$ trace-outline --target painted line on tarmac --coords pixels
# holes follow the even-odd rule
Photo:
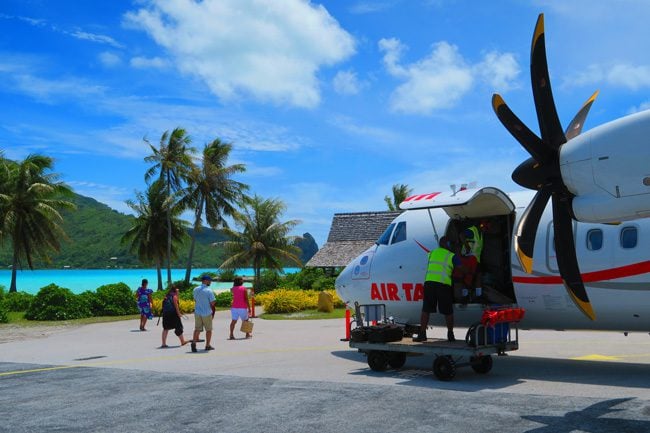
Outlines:
[[[132,358],[117,360],[108,360],[99,362],[70,365],[65,365],[22,370],[16,370],[4,372],[0,372],[0,377],[24,374],[45,372],[52,371],[75,368],[92,367],[98,367],[133,363],[134,364],[153,361],[170,360],[182,359],[195,354],[186,352],[178,355],[160,356],[140,358]],[[301,352],[320,350],[333,350],[340,349],[340,346],[333,346],[329,347],[319,346],[283,349],[263,349],[241,352],[232,352],[218,353],[213,352],[209,355],[221,357],[228,356],[246,356],[251,354],[268,353],[278,353]]]

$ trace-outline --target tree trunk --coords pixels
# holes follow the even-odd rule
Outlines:
[[[161,266],[161,262],[160,257],[156,262],[157,278],[158,282],[157,289],[158,291],[162,291],[163,290]]]
[[[167,170],[167,196],[168,200],[167,211],[167,278],[168,286],[171,286],[172,282],[171,273],[171,241],[172,237],[171,232],[171,192],[170,177],[169,170]]]
[[[197,208],[195,211],[195,221],[193,234],[191,240],[185,276],[185,284],[188,285],[190,281],[190,277],[192,266],[194,249],[195,247],[196,234],[199,228],[202,213],[204,201],[203,195],[202,194]]]
[[[11,280],[10,286],[9,293],[18,291],[17,290],[16,280],[17,274],[18,260],[18,256],[16,251],[14,251],[12,263],[12,267]]]
[[[254,267],[254,282],[253,293],[257,293],[256,292],[259,288],[261,277],[261,266],[259,258],[255,258],[253,263]]]

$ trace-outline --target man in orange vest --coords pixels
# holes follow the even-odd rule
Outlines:
[[[428,263],[424,286],[424,292],[420,325],[420,329],[417,335],[412,341],[427,341],[426,331],[431,313],[438,311],[445,316],[446,323],[448,331],[447,336],[448,341],[455,341],[453,330],[453,300],[452,277],[453,268],[460,265],[460,261],[452,251],[453,247],[447,237],[444,236],[439,239],[439,247],[433,250],[429,254]]]

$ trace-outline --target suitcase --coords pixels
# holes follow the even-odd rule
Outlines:
[[[350,335],[350,337],[351,341],[356,342],[364,342],[368,341],[368,331],[369,327],[363,326],[361,327],[357,327],[351,330]]]
[[[368,342],[375,343],[383,343],[388,342],[401,341],[403,337],[403,329],[399,326],[392,324],[384,324],[378,325],[370,326],[368,330]]]

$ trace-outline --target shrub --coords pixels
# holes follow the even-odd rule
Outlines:
[[[3,302],[0,302],[0,323],[8,323],[8,317],[7,310]]]
[[[256,296],[256,301],[261,303],[266,313],[290,313],[310,308],[311,304],[315,309],[315,302],[310,298],[310,294],[305,291],[295,290],[279,289]]]
[[[283,280],[277,272],[269,269],[261,272],[258,287],[254,288],[256,293],[262,293],[270,291],[275,289],[279,287]]]
[[[286,287],[307,290],[322,290],[333,289],[334,287],[335,277],[328,277],[322,269],[318,268],[304,268],[296,273],[287,275],[285,278],[284,283]]]
[[[182,314],[186,314],[193,313],[195,305],[193,300],[187,300],[179,298],[179,307]],[[159,299],[155,298],[153,300],[153,306],[152,313],[156,316],[162,316],[162,303],[164,297]]]
[[[24,292],[13,292],[5,294],[3,303],[7,311],[14,312],[22,312],[28,310],[33,299],[34,299],[34,295]]]
[[[262,305],[265,313],[289,313],[309,309],[316,309],[318,304],[318,299],[319,291],[311,290],[297,290],[279,289],[270,292],[264,293],[260,295],[256,295],[256,301]],[[342,308],[346,306],[334,290],[325,290],[332,295],[334,306],[336,308]]]
[[[137,304],[134,295],[129,287],[124,283],[117,283],[100,286],[96,291],[95,302],[92,306],[94,315],[99,316],[118,316],[134,314],[138,313]]]
[[[228,291],[221,292],[217,294],[216,293],[215,299],[216,297],[216,306],[221,307],[230,307],[232,303],[233,295],[232,297],[232,293],[229,289]]]
[[[186,284],[184,280],[173,281],[172,285],[178,287],[180,292],[181,293],[190,291],[189,292],[191,293],[196,284],[191,281]],[[166,291],[162,292],[166,294]]]
[[[225,282],[229,282],[233,281],[236,276],[236,270],[234,269],[224,269],[219,271],[217,278],[218,281]]]
[[[74,295],[69,289],[60,287],[54,284],[51,284],[40,289],[31,304],[24,317],[29,320],[65,320],[82,318],[92,316],[91,311],[87,301],[83,297]]]

